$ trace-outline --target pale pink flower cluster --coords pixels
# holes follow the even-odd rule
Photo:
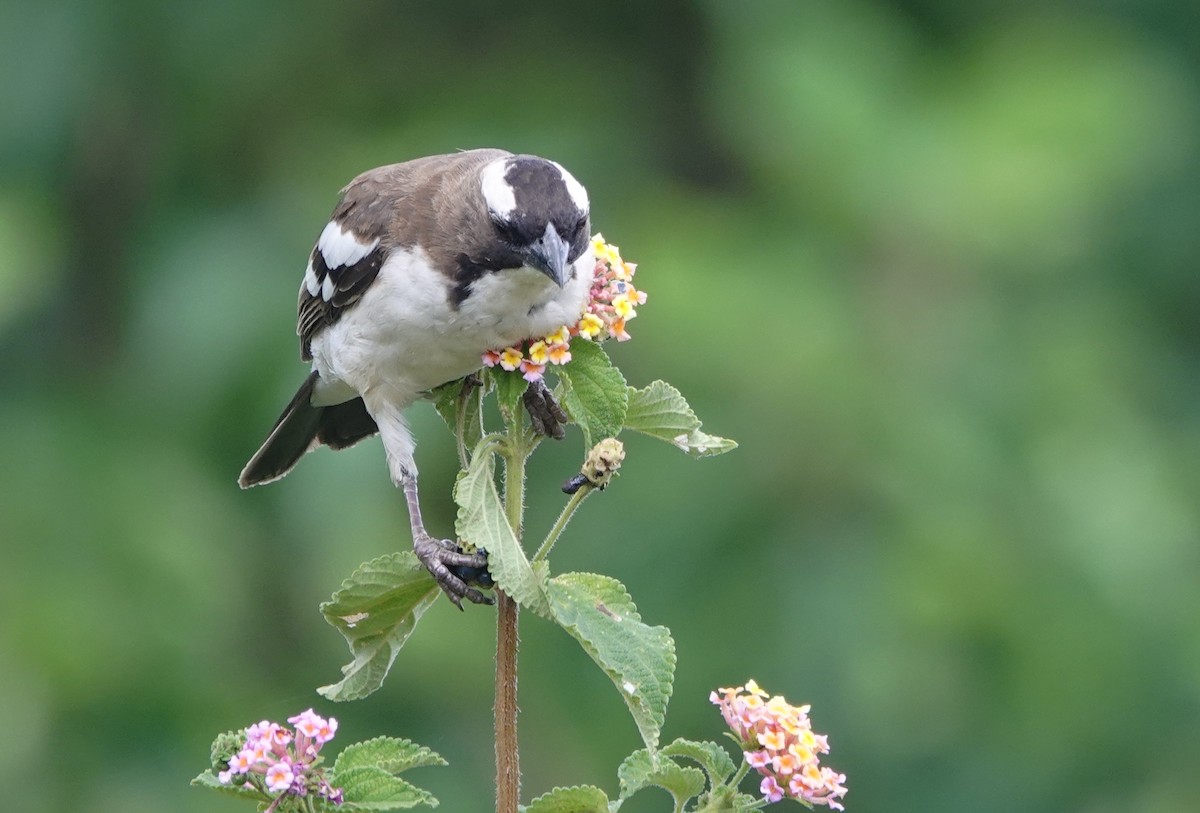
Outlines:
[[[811,706],[792,707],[782,696],[770,696],[751,679],[744,687],[722,688],[710,694],[710,700],[720,707],[723,717],[742,744],[746,761],[762,775],[760,791],[768,802],[777,802],[787,796],[813,805],[826,805],[832,810],[845,810],[840,801],[846,793],[845,775],[820,765],[819,756],[829,752],[827,735],[813,733],[808,715]]]
[[[635,288],[632,282],[637,264],[625,262],[620,256],[619,249],[607,243],[599,233],[591,241],[595,262],[589,300],[579,320],[573,325],[564,325],[545,336],[531,338],[514,346],[486,351],[481,358],[485,367],[500,367],[507,371],[520,371],[526,380],[533,382],[541,380],[548,365],[563,365],[571,360],[569,344],[572,337],[580,335],[599,342],[611,337],[623,342],[631,338],[626,329],[626,323],[637,316],[636,307],[646,302],[647,294]]]
[[[596,260],[593,282],[586,311],[573,330],[592,339],[614,338],[621,342],[631,338],[626,329],[626,323],[637,316],[636,307],[646,303],[647,294],[635,288],[632,281],[636,271],[636,264],[625,262],[621,257],[617,247],[607,243],[599,233],[593,238],[592,245]]]
[[[305,796],[312,792],[334,804],[341,804],[343,800],[342,790],[329,785],[322,772],[315,764],[322,746],[333,738],[337,729],[337,720],[333,718],[324,719],[309,709],[287,720],[295,726],[294,731],[277,723],[264,720],[246,729],[244,746],[229,761],[229,767],[217,775],[222,784],[239,784],[258,776],[257,783],[269,793],[279,795],[272,807],[285,795]]]

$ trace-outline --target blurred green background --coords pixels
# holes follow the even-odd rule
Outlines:
[[[623,477],[570,526],[553,566],[607,572],[625,581],[647,621],[671,626],[679,649],[676,693],[663,736],[719,739],[722,728],[708,690],[753,678],[813,710],[849,780],[851,811],[1195,811],[1200,794],[1200,195],[1200,14],[1193,0],[812,2],[436,2],[225,0],[191,3],[17,0],[0,6],[0,540],[0,779],[14,811],[232,811],[240,803],[188,788],[217,732],[315,707],[342,719],[341,741],[401,733],[439,750],[453,766],[412,775],[454,812],[490,809],[492,611],[440,602],[425,618],[383,691],[365,701],[335,707],[314,694],[349,656],[315,608],[361,561],[409,544],[403,504],[388,482],[379,443],[309,457],[285,482],[243,494],[234,478],[304,374],[294,337],[295,289],[340,186],[364,168],[458,148],[498,146],[557,158],[591,189],[594,224],[635,262],[650,300],[613,356],[633,384],[664,377],[684,390],[711,431],[741,441],[737,453],[698,464],[649,439],[631,439]],[[560,631],[525,617],[521,691],[526,800],[556,784],[595,783],[615,792],[615,766],[639,741],[614,689]],[[431,407],[412,409],[430,527],[450,529],[454,446]],[[533,461],[530,528],[547,527],[581,448],[577,434]],[[647,795],[628,811],[666,810],[668,800]]]

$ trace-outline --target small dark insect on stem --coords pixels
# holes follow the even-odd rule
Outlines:
[[[589,483],[589,478],[580,472],[569,479],[560,487],[564,494],[573,495],[583,486]]]

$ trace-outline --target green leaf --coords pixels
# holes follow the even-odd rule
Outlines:
[[[513,416],[518,414],[518,410],[523,396],[529,384],[519,371],[511,371],[495,368],[488,372],[496,383],[497,403],[505,422],[511,421]]]
[[[431,393],[435,409],[446,423],[452,434],[457,434],[458,412],[461,404],[463,411],[464,443],[467,448],[473,448],[483,435],[482,413],[481,408],[482,400],[480,392],[473,390],[468,398],[462,400],[463,380],[459,379],[436,388]],[[485,377],[484,392],[489,388]]]
[[[230,796],[264,802],[268,801],[272,798],[248,783],[240,785],[228,785],[222,784],[210,769],[205,771],[194,778],[191,782],[192,786],[211,789]]]
[[[668,759],[659,759],[656,764],[647,750],[641,749],[628,756],[618,769],[620,788],[620,797],[622,801],[645,787],[656,786],[665,789],[676,801],[676,810],[682,810],[685,802],[703,792],[705,787],[705,774],[697,768],[681,766]]]
[[[680,434],[687,434],[700,428],[701,423],[680,392],[675,387],[661,380],[656,380],[643,389],[628,388],[629,400],[625,423],[626,428],[641,432],[670,442]]]
[[[363,810],[379,811],[409,808],[422,804],[436,807],[439,801],[429,792],[417,787],[379,767],[371,766],[357,766],[335,774],[330,784],[343,790],[345,803],[338,809],[350,811]]]
[[[384,810],[412,807],[418,804],[437,805],[437,801],[431,794],[394,775],[414,767],[446,764],[445,760],[433,751],[409,740],[384,736],[353,744],[345,748],[336,760],[332,770],[331,784],[343,790],[346,802],[344,810]]]
[[[645,388],[628,390],[629,404],[624,424],[625,428],[669,442],[694,457],[699,458],[718,455],[736,448],[736,442],[700,431],[701,423],[681,393],[674,386],[657,379]]]
[[[556,788],[536,798],[527,806],[521,806],[522,813],[610,813],[610,804],[605,793],[595,786],[577,786],[566,788]]]
[[[710,787],[715,787],[724,783],[736,770],[736,766],[726,750],[718,744],[710,741],[698,742],[680,738],[662,748],[659,754],[670,757],[690,759],[698,763],[708,775]]]
[[[432,577],[411,551],[406,551],[383,556],[361,565],[320,610],[327,620],[346,638],[354,658],[352,662],[342,667],[343,679],[337,683],[321,687],[318,692],[331,700],[340,701],[359,699],[372,693],[381,686],[399,650],[407,640],[421,616],[438,597],[439,589]]]
[[[494,454],[477,448],[467,471],[460,473],[454,489],[454,498],[459,507],[456,523],[456,531],[460,539],[487,550],[489,572],[499,587],[521,605],[543,616],[549,613],[545,589],[549,566],[543,561],[536,567],[531,566],[505,515],[494,481]]]
[[[609,437],[616,437],[625,423],[628,404],[628,388],[624,378],[598,343],[577,336],[571,343],[572,361],[555,369],[563,383],[563,404],[573,421],[579,425],[584,435],[585,447],[590,449],[596,441]]]
[[[346,747],[339,755],[334,763],[333,770],[335,774],[354,768],[368,766],[378,767],[392,774],[397,774],[415,767],[436,766],[443,766],[448,763],[438,754],[425,746],[421,746],[407,739],[383,736],[353,744]]]
[[[586,573],[566,573],[549,580],[547,588],[552,618],[569,634],[578,640],[585,651],[613,681],[630,711],[648,750],[656,748],[671,692],[676,659],[673,641],[667,628],[647,626],[643,623],[631,599],[620,582],[609,577]]]

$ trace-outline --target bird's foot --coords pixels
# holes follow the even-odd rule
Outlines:
[[[539,380],[530,383],[523,396],[524,405],[530,416],[532,428],[538,434],[548,436],[557,440],[565,437],[565,427],[569,419],[567,414],[557,402],[543,381]]]
[[[470,585],[474,583],[486,587],[491,585],[491,578],[487,571],[487,556],[485,550],[466,554],[453,541],[437,539],[425,533],[414,538],[414,552],[452,602],[462,610],[462,598],[477,604],[494,604],[494,599],[485,595]]]

